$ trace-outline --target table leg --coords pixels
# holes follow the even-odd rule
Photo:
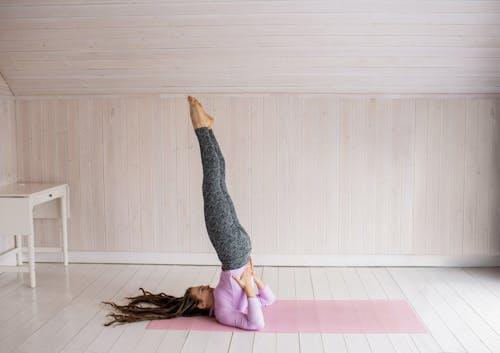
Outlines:
[[[62,226],[63,238],[63,251],[64,265],[67,266],[68,264],[68,251],[67,246],[68,248],[67,231],[67,194],[63,194],[65,195],[61,198],[60,208],[61,212],[60,218],[61,217]]]
[[[33,207],[30,207],[29,216],[30,228],[30,232],[28,235],[28,243],[29,261],[30,283],[30,284],[33,289],[36,285],[35,268],[35,260],[34,237],[34,228],[33,211]]]
[[[17,250],[16,259],[17,257],[17,264],[18,266],[22,266],[22,236],[20,235],[15,235],[15,243]]]

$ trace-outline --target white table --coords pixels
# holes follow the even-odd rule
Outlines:
[[[15,248],[0,254],[4,256],[12,253],[16,253],[17,261],[17,266],[0,266],[0,272],[5,271],[18,271],[30,273],[30,284],[33,289],[36,285],[35,268],[34,231],[34,218],[60,218],[62,224],[63,242],[62,248],[64,264],[66,267],[68,263],[67,244],[67,219],[69,215],[69,202],[68,198],[69,192],[67,184],[28,183],[16,183],[0,186],[0,236],[15,236]],[[29,259],[27,268],[22,266],[22,246],[21,238],[22,234],[28,236],[28,247]]]

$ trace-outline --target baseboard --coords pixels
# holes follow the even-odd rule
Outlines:
[[[252,254],[253,262],[259,266],[428,266],[451,267],[493,267],[500,266],[500,256],[478,255],[450,256],[420,255],[330,255],[317,254],[301,255],[288,255]],[[153,264],[200,265],[221,265],[215,253],[159,253],[137,252],[110,252],[88,251],[68,251],[69,262],[80,263],[110,263]],[[62,262],[62,251],[58,248],[35,248],[36,262]],[[26,248],[23,248],[23,260],[26,261],[27,257]]]

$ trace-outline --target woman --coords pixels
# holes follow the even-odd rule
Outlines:
[[[276,298],[270,288],[256,275],[251,257],[251,241],[246,231],[240,224],[225,184],[225,161],[212,129],[214,119],[205,112],[201,104],[194,97],[188,96],[192,124],[199,143],[203,169],[203,182],[202,187],[206,228],[210,239],[222,264],[222,270],[218,284],[215,289],[207,285],[187,288],[183,297],[173,297],[163,293],[153,294],[142,289],[143,295],[126,298],[131,300],[128,305],[121,306],[106,301],[122,314],[108,314],[115,319],[104,325],[108,326],[115,322],[130,322],[157,319],[166,319],[182,316],[196,316],[203,315],[214,316],[219,323],[249,330],[258,330],[264,327],[264,319],[261,307],[272,304]],[[154,304],[153,306],[141,307],[140,303]]]

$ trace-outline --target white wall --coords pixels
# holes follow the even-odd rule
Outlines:
[[[226,159],[228,187],[241,222],[251,235],[255,254],[289,254],[500,255],[500,100],[491,98],[452,97],[420,98],[355,97],[328,95],[273,95],[229,97],[198,95],[199,99],[216,119],[215,131]],[[190,123],[186,97],[88,97],[61,99],[17,99],[18,174],[21,181],[69,181],[72,207],[70,250],[184,253],[213,253],[204,225],[201,187],[202,175],[199,147]],[[37,222],[37,246],[58,246],[59,240],[54,221]]]
[[[16,145],[15,114],[15,101],[6,83],[0,75],[0,185],[11,183],[16,181],[17,175]],[[13,247],[14,243],[13,237],[0,236],[0,253]]]

